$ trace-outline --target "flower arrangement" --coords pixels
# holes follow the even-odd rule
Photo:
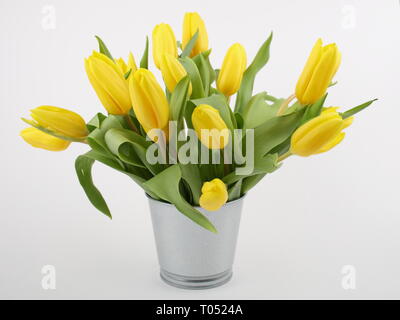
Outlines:
[[[87,123],[75,112],[52,106],[41,106],[31,110],[31,120],[22,119],[31,126],[21,132],[22,138],[32,146],[52,151],[66,150],[72,141],[88,144],[90,150],[77,158],[75,164],[77,176],[88,198],[97,209],[111,218],[111,213],[100,192],[93,183],[91,170],[95,160],[129,176],[153,199],[171,203],[184,215],[209,231],[217,232],[216,228],[196,207],[200,206],[207,211],[217,211],[227,202],[240,198],[268,174],[278,169],[286,158],[292,155],[306,157],[328,151],[342,141],[346,133],[342,131],[351,125],[354,115],[372,104],[375,99],[345,111],[337,107],[324,106],[328,88],[334,85],[332,81],[340,65],[341,55],[336,44],[323,45],[321,38],[315,44],[296,85],[295,93],[286,98],[277,98],[265,92],[253,93],[254,82],[257,74],[269,61],[272,32],[248,66],[246,51],[241,44],[235,43],[228,50],[220,69],[214,69],[211,64],[207,30],[203,20],[197,13],[188,13],[184,16],[182,42],[177,41],[174,32],[168,24],[162,23],[155,27],[152,34],[152,54],[156,68],[160,70],[165,86],[164,90],[149,67],[149,39],[138,67],[132,52],[127,60],[114,58],[102,40],[98,36],[99,51],[95,51],[83,62],[88,78],[107,114],[98,113]]]

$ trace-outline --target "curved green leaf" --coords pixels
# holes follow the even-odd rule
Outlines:
[[[143,184],[146,189],[150,190],[160,198],[175,205],[176,208],[187,217],[202,227],[216,234],[217,230],[204,214],[194,208],[184,199],[182,197],[179,191],[179,184],[182,177],[179,165],[173,165],[163,171]]]
[[[272,32],[268,38],[261,47],[255,57],[253,61],[244,73],[240,89],[239,90],[237,96],[235,108],[235,112],[242,112],[242,110],[251,98],[253,90],[255,78],[257,74],[267,63],[269,59],[270,55],[270,46],[272,39],[273,35]]]
[[[93,183],[91,171],[94,163],[94,160],[84,155],[77,157],[75,163],[75,167],[76,171],[79,181],[87,196],[90,201],[97,209],[110,218],[112,218],[110,211],[103,197],[100,192]]]

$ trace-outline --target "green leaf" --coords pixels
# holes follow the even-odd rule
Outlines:
[[[140,168],[146,168],[154,175],[159,173],[162,169],[162,165],[158,164],[150,164],[146,158],[147,148],[154,143],[151,141],[147,141],[145,138],[130,130],[124,129],[112,128],[106,132],[104,139],[107,146],[109,150],[121,160],[124,162]]]
[[[94,37],[98,40],[99,49],[100,53],[104,54],[112,60],[114,60],[110,52],[105,44],[101,38],[97,36]]]
[[[269,96],[266,92],[262,92],[252,97],[243,110],[243,117],[246,128],[254,128],[260,125],[270,119],[276,116],[278,110],[280,105],[284,99],[277,100],[274,104],[271,105],[266,102],[266,100]]]
[[[241,189],[242,194],[245,194],[259,182],[266,176],[266,173],[262,173],[264,174],[260,174],[247,177],[243,179],[242,186],[242,191]]]
[[[87,196],[90,201],[97,209],[110,218],[112,218],[110,211],[103,197],[100,192],[93,183],[91,170],[94,163],[94,160],[83,155],[77,158],[75,162],[75,167],[76,171],[79,181]]]
[[[235,183],[230,189],[229,187],[228,194],[228,201],[232,201],[237,199],[240,198],[241,194],[242,179],[241,179]]]
[[[369,106],[375,101],[379,99],[374,99],[360,105],[353,108],[341,114],[342,118],[345,119],[350,117],[363,110]]]
[[[320,115],[321,111],[326,99],[328,94],[326,92],[326,94],[310,106],[306,107],[306,111],[305,112],[302,120],[300,124],[301,125],[316,117]]]
[[[184,199],[182,197],[179,191],[179,185],[182,177],[179,165],[173,165],[163,171],[142,185],[149,190],[150,190],[160,198],[175,205],[176,208],[187,217],[204,228],[216,234],[217,230],[204,214],[194,208]]]
[[[125,73],[124,78],[127,80],[132,72],[132,69],[129,69],[129,71]]]
[[[201,78],[202,78],[202,82],[205,88],[205,93],[207,97],[210,93],[211,89],[211,85],[216,79],[216,73],[212,66],[210,62],[209,56],[211,52],[211,49],[208,50],[199,54],[193,58],[193,60],[196,64],[199,70]]]
[[[244,127],[244,121],[243,116],[239,113],[234,113],[235,120],[236,124],[236,128],[239,129],[243,129]]]
[[[197,41],[199,35],[199,31],[196,31],[196,32],[187,44],[183,51],[182,50],[181,57],[183,58],[188,57],[192,51]]]
[[[255,155],[263,156],[270,152],[276,146],[283,142],[292,135],[293,131],[297,128],[299,123],[302,118],[304,113],[304,108],[295,112],[285,115],[279,117],[275,117],[271,119],[259,126],[254,129],[254,136],[255,144],[254,149]]]
[[[199,200],[201,195],[202,181],[200,173],[199,167],[197,164],[193,164],[189,163],[190,164],[179,164],[181,171],[182,177],[187,183],[191,191],[193,199],[194,205],[199,205]]]
[[[101,113],[97,113],[87,124],[87,125],[89,132],[91,132],[97,128],[100,128],[101,123],[108,117]]]
[[[140,62],[140,68],[148,69],[148,65],[149,47],[149,41],[148,37],[146,37],[146,41],[145,48],[143,55]]]
[[[276,153],[272,155],[268,155],[261,157],[256,157],[255,159],[254,168],[251,174],[247,175],[242,175],[236,174],[236,170],[227,175],[222,179],[225,184],[230,185],[239,181],[248,176],[252,176],[254,175],[271,173],[277,169],[277,161],[278,157]]]
[[[104,139],[105,134],[109,129],[114,128],[125,128],[125,121],[123,116],[110,115],[101,122],[100,128],[97,128],[90,133],[87,138],[88,143],[92,149],[98,152],[105,154],[112,155],[107,146]]]
[[[235,112],[242,112],[242,110],[246,105],[250,99],[252,95],[254,84],[255,78],[257,74],[267,63],[269,59],[270,55],[270,46],[272,39],[272,31],[270,35],[261,47],[255,57],[253,61],[244,73],[240,88],[237,95],[236,103],[235,108]]]
[[[171,118],[172,121],[178,121],[182,119],[182,118],[186,103],[189,97],[188,96],[188,91],[190,83],[190,80],[188,76],[186,76],[180,80],[176,86],[171,96],[170,100]]]
[[[190,96],[194,99],[203,98],[205,95],[204,88],[200,74],[200,73],[196,65],[193,60],[187,57],[183,58],[178,59],[182,65],[185,69],[189,76],[192,84],[192,96]]]
[[[201,77],[205,93],[205,96],[208,96],[209,94],[211,82],[210,80],[211,80],[210,70],[209,68],[206,60],[202,54],[199,54],[197,59],[198,63],[196,63],[197,66]]]

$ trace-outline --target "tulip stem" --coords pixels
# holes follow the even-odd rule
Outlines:
[[[280,116],[284,114],[288,107],[291,101],[295,98],[295,94],[293,94],[289,96],[282,104],[279,109],[277,113],[277,116]]]
[[[284,160],[293,154],[289,151],[285,153],[278,157],[278,162],[280,162]]]

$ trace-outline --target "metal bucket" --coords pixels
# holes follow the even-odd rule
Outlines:
[[[205,289],[219,286],[229,281],[232,276],[232,270],[243,202],[243,198],[225,204],[219,211],[209,212],[201,208],[196,208],[204,214],[214,225],[218,231],[217,235],[204,229],[179,212],[173,205],[155,200],[148,197],[149,202],[160,268],[161,277],[167,284],[177,287],[187,289]]]

